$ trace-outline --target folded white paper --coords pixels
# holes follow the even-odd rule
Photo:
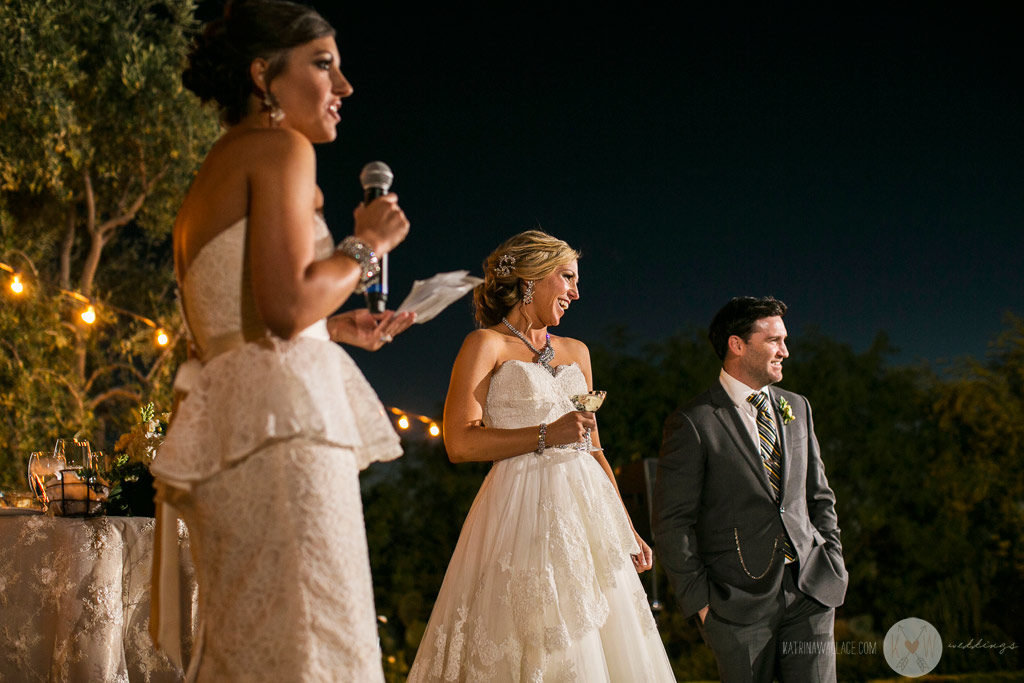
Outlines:
[[[463,296],[477,285],[483,282],[482,278],[468,275],[468,269],[438,274],[428,279],[415,281],[409,294],[398,308],[396,312],[416,312],[415,323],[423,323],[433,318],[452,303]]]

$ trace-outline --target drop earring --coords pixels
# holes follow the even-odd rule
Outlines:
[[[262,104],[265,111],[267,111],[271,125],[277,126],[284,117],[284,113],[277,103],[276,99],[269,91],[263,92],[262,100]]]
[[[522,300],[523,303],[528,305],[533,302],[534,288],[535,284],[534,281],[526,281],[523,295]]]

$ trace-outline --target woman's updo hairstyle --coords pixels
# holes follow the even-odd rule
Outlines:
[[[499,323],[522,298],[525,281],[534,281],[543,279],[560,267],[580,258],[580,253],[570,247],[567,243],[540,230],[533,229],[517,234],[495,249],[483,263],[484,281],[474,289],[475,318],[480,326],[490,326]]]
[[[336,35],[333,27],[312,8],[284,0],[228,0],[222,17],[207,23],[196,41],[182,76],[182,83],[204,102],[215,101],[219,106],[222,120],[229,125],[238,124],[248,113],[249,96],[254,93],[261,97],[261,93],[252,81],[249,70],[253,61],[258,58],[267,59],[266,86],[284,69],[289,49],[319,38]]]

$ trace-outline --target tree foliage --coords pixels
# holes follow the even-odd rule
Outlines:
[[[192,0],[10,0],[0,12],[0,88],[5,100],[0,112],[0,260],[19,271],[28,288],[19,298],[5,287],[0,310],[0,402],[5,408],[0,424],[0,484],[12,485],[29,451],[45,447],[53,438],[79,433],[103,445],[131,420],[129,408],[150,397],[165,401],[173,351],[154,349],[153,330],[118,312],[118,308],[142,314],[166,326],[173,338],[178,323],[171,293],[173,277],[167,240],[174,214],[200,159],[217,133],[217,122],[179,82],[194,25]],[[106,304],[96,306],[99,319],[91,328],[76,321],[75,311],[83,305],[60,290]]]

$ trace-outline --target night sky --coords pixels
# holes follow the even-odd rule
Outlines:
[[[339,237],[351,230],[350,208],[361,198],[357,172],[368,160],[383,159],[395,170],[395,190],[412,222],[410,237],[391,257],[392,301],[399,303],[415,279],[458,268],[480,274],[481,261],[499,242],[527,227],[539,226],[581,249],[581,300],[572,306],[557,331],[595,345],[610,325],[626,325],[641,342],[703,327],[730,295],[773,294],[791,305],[787,323],[792,338],[811,326],[862,351],[880,330],[888,333],[903,362],[983,355],[1008,310],[1023,316],[1024,127],[1021,123],[1022,68],[1015,12],[988,3],[900,10],[859,5],[848,13],[816,7],[795,10],[681,3],[596,5],[579,10],[540,3],[420,4],[416,10],[389,3],[314,3],[338,28],[343,68],[356,90],[343,106],[339,141],[319,149],[319,181],[327,197],[327,217]],[[439,417],[452,361],[472,323],[468,297],[426,325],[418,325],[377,354],[352,353],[387,404]]]

